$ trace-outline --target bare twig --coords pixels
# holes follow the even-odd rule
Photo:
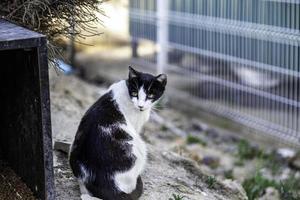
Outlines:
[[[47,36],[49,43],[48,47],[49,49],[49,57],[50,61],[54,61],[54,58],[60,56],[59,52],[54,44],[57,37],[62,36],[69,38],[72,34],[79,38],[84,38],[101,34],[101,33],[97,31],[95,26],[91,25],[91,23],[97,23],[102,25],[102,21],[97,16],[98,12],[105,16],[104,12],[100,9],[99,5],[104,1],[98,0],[13,0],[0,0],[0,17],[8,20],[35,31],[37,31]],[[76,27],[76,29],[72,31],[72,27]]]

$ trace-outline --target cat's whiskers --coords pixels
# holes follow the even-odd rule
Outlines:
[[[162,110],[166,108],[167,107],[163,107],[155,106],[155,109],[159,109]]]
[[[152,107],[151,111],[157,110],[155,111],[161,111],[161,109],[154,107]]]
[[[161,110],[165,109],[167,107],[159,105],[155,104],[156,105],[153,105],[152,109]]]

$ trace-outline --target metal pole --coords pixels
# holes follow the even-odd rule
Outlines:
[[[168,61],[168,10],[169,0],[157,0],[157,42],[158,46],[157,65],[157,71],[158,73],[162,73],[167,65]]]

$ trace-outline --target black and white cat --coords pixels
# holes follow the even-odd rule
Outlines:
[[[73,172],[79,181],[82,194],[81,199],[95,199],[99,198],[105,200],[134,200],[139,198],[143,191],[143,184],[140,176],[145,166],[147,158],[146,146],[139,134],[143,126],[149,119],[151,109],[164,92],[167,81],[167,78],[165,74],[154,76],[150,74],[139,72],[129,66],[129,78],[118,82],[111,85],[106,93],[93,105],[89,109],[83,117],[81,121],[70,151],[70,165]]]

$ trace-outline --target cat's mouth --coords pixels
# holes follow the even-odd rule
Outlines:
[[[142,108],[139,108],[140,111],[144,111],[146,109]]]

